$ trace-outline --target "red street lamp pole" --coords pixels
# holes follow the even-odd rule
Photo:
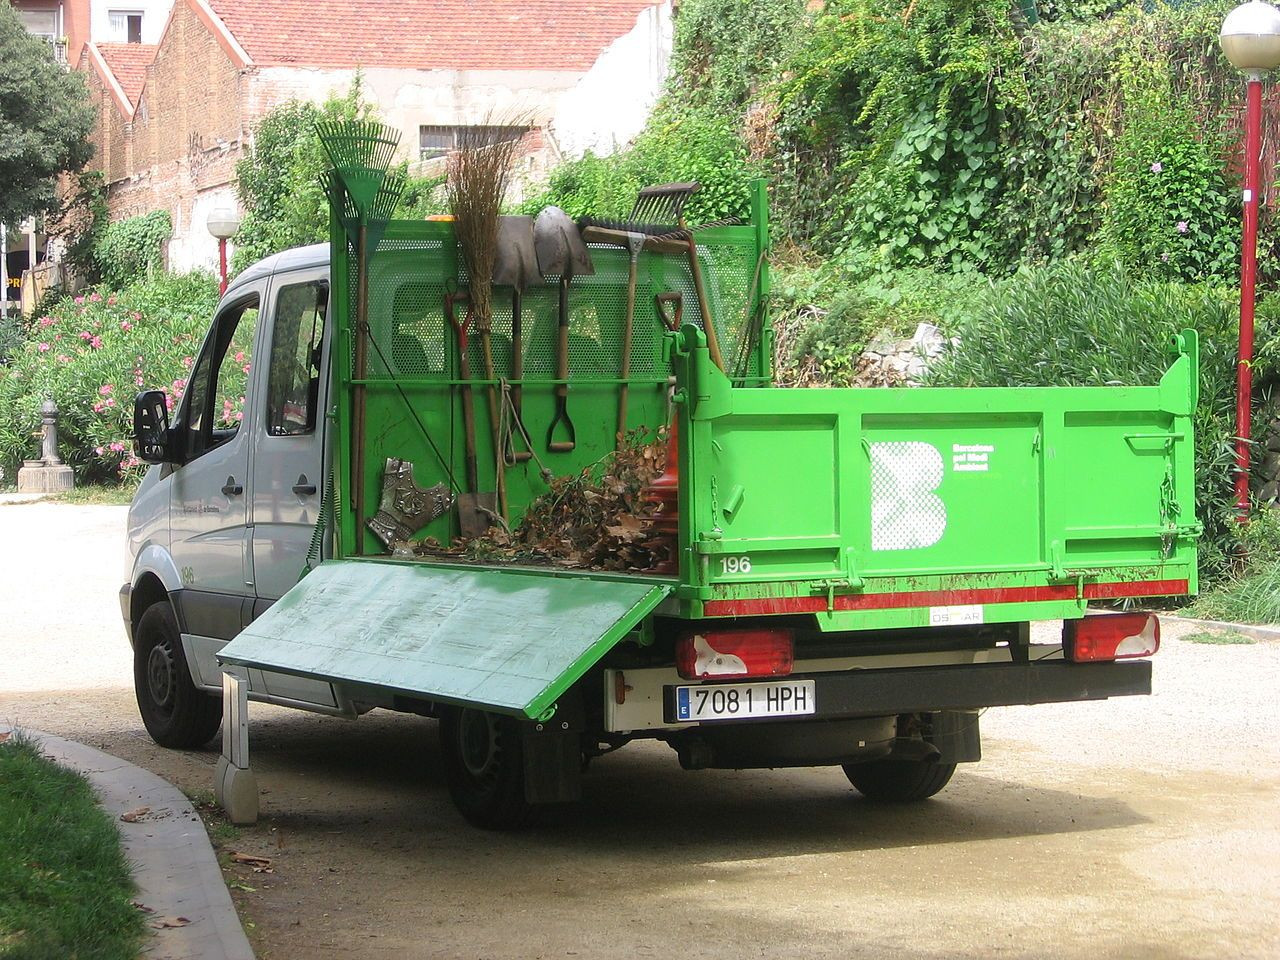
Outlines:
[[[228,284],[227,242],[239,229],[241,219],[234,207],[217,207],[207,217],[207,227],[218,243],[219,269],[219,297],[225,294]]]
[[[1245,165],[1243,199],[1243,222],[1239,342],[1238,346],[1236,423],[1237,427],[1236,454],[1235,499],[1239,522],[1248,522],[1249,507],[1251,443],[1252,370],[1256,273],[1256,253],[1259,199],[1262,87],[1260,71],[1251,71],[1247,83],[1245,134]]]
[[[1247,81],[1240,316],[1237,374],[1235,503],[1240,523],[1247,523],[1250,504],[1250,453],[1257,227],[1258,223],[1262,102],[1261,80],[1265,72],[1280,65],[1280,10],[1261,0],[1251,0],[1230,11],[1224,19],[1219,39],[1224,54],[1231,64],[1246,74]]]
[[[219,273],[220,279],[219,292],[219,296],[225,294],[228,283],[227,256],[227,238],[218,237],[219,263]]]

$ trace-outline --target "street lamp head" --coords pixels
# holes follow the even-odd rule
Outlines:
[[[1220,43],[1224,54],[1234,67],[1253,77],[1280,65],[1280,10],[1262,0],[1249,0],[1230,11],[1225,18],[1220,33]]]
[[[239,213],[232,207],[216,207],[209,215],[207,219],[207,228],[214,237],[220,240],[228,239],[234,235],[239,228],[241,221]]]

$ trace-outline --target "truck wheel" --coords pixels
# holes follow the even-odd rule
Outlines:
[[[528,820],[532,807],[525,799],[523,761],[519,729],[515,720],[471,708],[449,709],[440,719],[440,733],[447,785],[453,802],[468,822],[483,829],[506,830],[518,828]]]
[[[935,795],[945,787],[955,772],[956,764],[894,758],[890,757],[863,763],[843,765],[843,769],[851,784],[868,799],[885,802],[909,802],[925,800]]]
[[[169,604],[163,601],[148,607],[140,619],[136,630],[134,656],[135,693],[141,717],[148,732],[156,743],[169,748],[196,748],[204,745],[216,734],[222,718],[222,698],[202,692],[192,683],[175,617]]]

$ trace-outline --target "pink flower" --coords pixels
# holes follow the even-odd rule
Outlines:
[[[250,372],[251,366],[250,364],[245,364],[243,367],[243,371],[246,375]]]
[[[1187,221],[1183,220],[1177,222],[1176,227],[1177,231],[1181,234],[1187,233],[1189,229],[1189,225]]]
[[[89,342],[92,349],[100,349],[102,346],[102,342],[101,338],[97,336],[93,336]]]
[[[86,330],[87,331],[82,331],[77,335],[81,339],[87,341],[92,340],[93,334]]]
[[[102,384],[99,389],[99,395],[106,396],[111,394],[113,390],[113,384]]]
[[[95,402],[92,406],[93,412],[98,413],[102,412],[104,408],[103,404],[99,402]]]
[[[85,300],[85,296],[76,296],[74,299],[74,303],[78,305],[84,304]]]
[[[243,421],[243,412],[236,412],[234,416],[236,421]]]
[[[37,348],[39,352],[47,352],[50,348],[50,344],[46,342],[39,343]]]
[[[66,363],[70,362],[71,358],[64,354],[60,354],[56,357],[59,363]]]
[[[115,407],[116,401],[112,398],[108,398],[105,402],[105,407]]]
[[[1158,161],[1151,164],[1150,170],[1154,173],[1161,173],[1163,169],[1162,164]]]
[[[136,311],[132,313],[132,319],[135,321],[142,321],[142,314]]]
[[[109,444],[109,449],[114,452],[123,452],[125,449],[125,445],[121,442],[117,441]]]
[[[61,333],[57,333],[54,337],[54,341],[59,341],[63,338]]]
[[[135,377],[135,384],[139,387],[143,386],[144,382],[144,378],[140,375]]]
[[[120,326],[121,330],[126,332],[132,330],[132,325],[129,321],[125,320],[120,322]]]
[[[55,322],[53,317],[46,316],[39,319],[39,323],[40,327],[45,328],[52,326]]]
[[[243,363],[245,359],[244,351],[240,351],[235,354],[234,358],[235,362],[239,363]]]
[[[193,357],[188,356],[183,357],[181,362],[184,367],[188,368],[192,365],[193,361]]]
[[[95,448],[95,453],[100,456],[104,454],[104,449],[101,445]]]
[[[116,299],[115,295],[110,295],[106,301],[108,305],[113,305],[116,303]]]
[[[172,411],[173,407],[173,398],[166,394],[165,400],[166,408],[167,410]]]
[[[104,299],[96,292],[92,292],[89,297],[89,300],[93,302],[100,302]]]

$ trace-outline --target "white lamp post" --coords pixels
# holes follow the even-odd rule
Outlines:
[[[220,207],[214,209],[207,218],[207,227],[210,233],[218,240],[220,279],[219,295],[225,293],[228,284],[227,271],[227,240],[235,234],[239,228],[241,221],[239,213],[232,207]]]
[[[1250,368],[1253,350],[1262,101],[1261,80],[1266,72],[1280,65],[1280,10],[1261,0],[1251,0],[1229,11],[1221,27],[1220,42],[1225,57],[1247,77],[1245,156],[1240,319],[1237,377],[1237,473],[1235,477],[1236,506],[1240,522],[1248,522],[1252,377]]]

